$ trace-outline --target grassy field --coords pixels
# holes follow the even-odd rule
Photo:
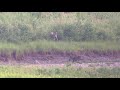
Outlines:
[[[15,65],[14,66],[6,65],[4,67],[3,63],[7,63],[11,61],[11,62],[15,60],[26,60],[26,57],[31,55],[31,58],[29,60],[33,61],[33,54],[40,55],[42,55],[41,52],[54,52],[53,58],[57,53],[58,55],[57,51],[62,52],[61,56],[66,54],[63,53],[69,53],[70,51],[70,55],[68,56],[73,55],[71,52],[75,54],[76,57],[79,53],[76,54],[77,51],[84,51],[88,52],[88,56],[93,54],[92,59],[95,55],[94,54],[94,50],[100,52],[96,56],[98,55],[101,57],[103,56],[107,58],[110,57],[109,59],[100,59],[103,60],[114,60],[110,58],[116,58],[116,56],[119,60],[120,48],[120,13],[118,12],[72,12],[68,13],[62,12],[1,12],[0,15],[0,64],[2,61],[2,66],[0,66],[0,77],[13,78],[11,77],[19,78],[17,77],[24,78],[24,77],[31,78],[46,78],[44,77],[53,78],[64,78],[64,77],[68,78],[73,77],[78,78],[78,77],[82,78],[101,77],[99,78],[110,77],[116,77],[116,78],[120,77],[120,68],[105,68],[105,67],[97,69],[97,68],[79,68],[68,66],[66,66],[62,68],[58,67],[44,68],[33,66],[32,67]],[[50,33],[53,32],[57,32],[59,41],[54,41]],[[59,58],[55,60],[63,60]],[[70,58],[74,59],[74,57],[67,57]],[[83,54],[84,56],[87,54]],[[41,57],[43,56],[39,56],[37,57]],[[42,58],[46,58],[45,56]],[[105,53],[104,52],[107,52],[107,54]],[[88,51],[91,50],[90,52]]]
[[[109,41],[98,41],[94,42],[96,41],[91,42],[93,41],[89,42],[72,42],[74,41],[70,42],[58,41],[59,42],[51,41],[44,40],[41,40],[32,42],[21,43],[17,43],[19,44],[4,42],[0,42],[0,51],[5,51],[10,52],[14,50],[18,51],[16,52],[32,51],[49,51],[53,50],[66,51],[70,51],[85,50],[97,50],[101,51],[112,50],[120,50],[120,42],[112,41],[113,42]]]
[[[31,66],[33,67],[25,66],[27,67],[23,66],[0,66],[0,78],[120,78],[120,68],[97,68],[99,69],[95,68],[85,68],[75,67],[69,66],[65,65],[67,66],[61,67],[63,68],[57,67],[42,68],[38,66]]]

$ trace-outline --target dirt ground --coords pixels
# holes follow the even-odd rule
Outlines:
[[[35,65],[46,66],[44,67],[49,66],[62,66],[70,64],[81,67],[104,67],[102,66],[119,67],[120,65],[120,51],[108,51],[104,52],[92,51],[85,51],[81,52],[79,51],[77,52],[45,52],[47,53],[39,52],[34,52],[25,54],[21,56],[14,56],[10,58],[11,57],[6,57],[6,55],[0,55],[1,56],[0,59],[0,64],[3,65],[9,64],[14,65],[18,65],[16,64],[23,65]]]

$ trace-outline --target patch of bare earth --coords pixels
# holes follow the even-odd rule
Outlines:
[[[85,67],[109,67],[107,66],[112,67],[119,67],[120,65],[120,51],[103,51],[87,50],[85,51],[68,52],[53,51],[49,52],[33,52],[25,53],[22,55],[16,55],[15,52],[13,53],[9,56],[5,53],[0,54],[0,64],[3,65],[22,65],[33,66],[33,65],[46,67],[51,66],[59,66],[61,67],[66,65],[70,63],[74,66]]]

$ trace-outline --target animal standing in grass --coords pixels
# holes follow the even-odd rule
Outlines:
[[[56,32],[51,32],[50,35],[53,40],[58,41],[58,33]]]

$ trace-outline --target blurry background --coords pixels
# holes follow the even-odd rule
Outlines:
[[[98,40],[103,41],[110,41],[108,40],[119,41],[120,39],[120,13],[118,12],[0,12],[0,42],[6,41],[9,42],[17,43],[18,42],[27,42],[39,40],[43,40],[43,39],[47,40],[51,40],[50,36],[50,32],[52,32],[57,31],[59,40],[64,41],[94,41]]]

